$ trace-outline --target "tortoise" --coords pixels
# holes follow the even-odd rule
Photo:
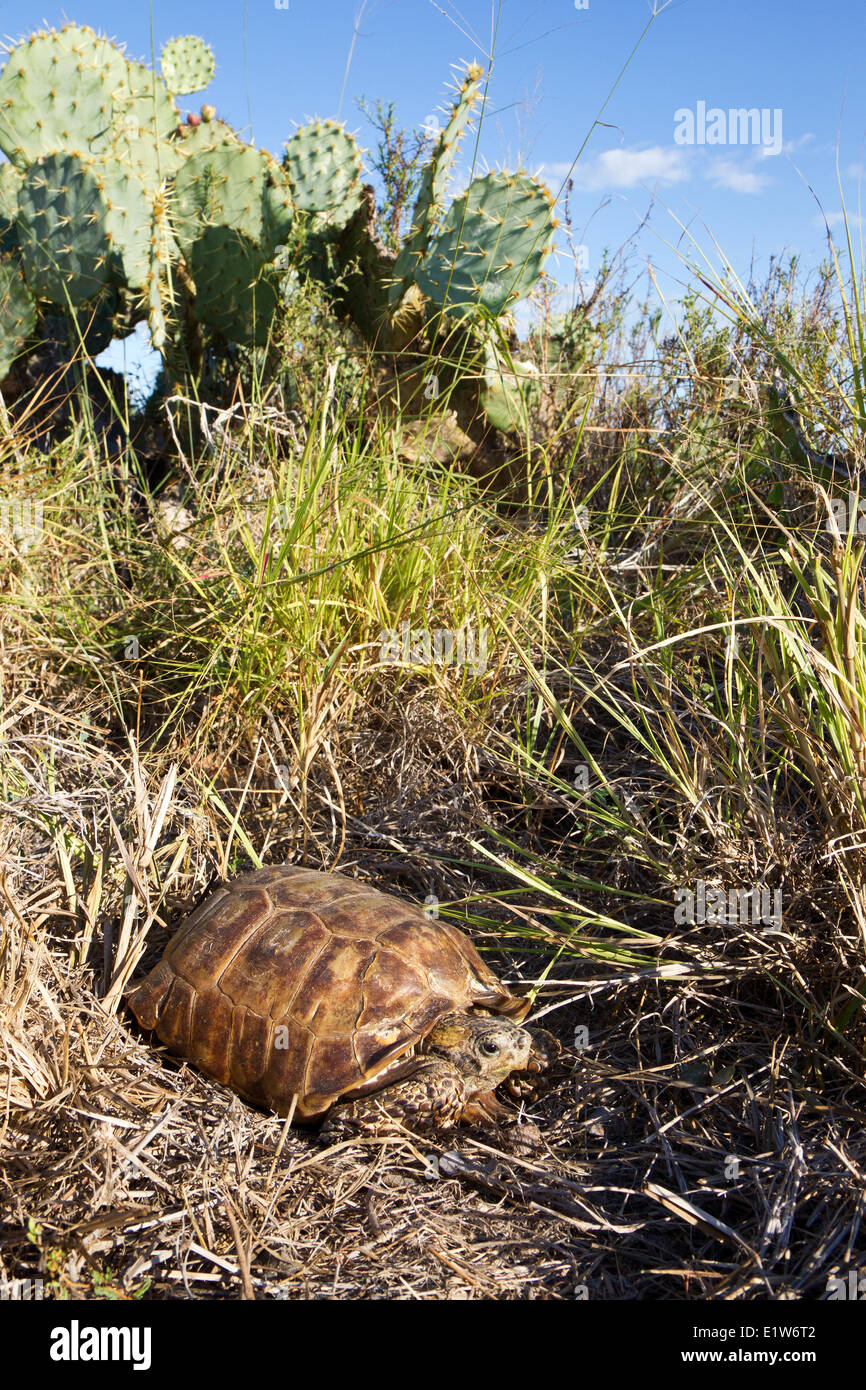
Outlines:
[[[466,935],[417,906],[341,874],[280,865],[249,872],[218,888],[185,920],[151,973],[127,994],[127,1001],[141,1026],[154,1031],[168,1047],[250,1101],[306,1123],[328,1115],[327,1133],[374,1129],[386,1121],[427,1129],[445,1128],[457,1122],[490,1123],[507,1115],[492,1093],[512,1072],[534,1074],[544,1069],[550,1052],[544,1041],[519,1025],[530,1005],[499,982]]]

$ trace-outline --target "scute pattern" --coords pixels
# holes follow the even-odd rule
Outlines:
[[[394,1070],[445,1013],[477,1006],[519,1017],[525,1007],[500,984],[468,939],[454,927],[429,918],[420,908],[341,875],[284,866],[254,871],[215,891],[182,925],[151,974],[130,992],[128,1001],[142,1027],[155,1028],[162,1041],[210,1075],[254,1101],[286,1115],[297,1095],[296,1116],[309,1119],[324,1112],[335,1100]]]

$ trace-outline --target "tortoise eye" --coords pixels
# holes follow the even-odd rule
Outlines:
[[[494,1056],[500,1051],[499,1044],[495,1041],[491,1039],[483,1039],[480,1044],[480,1049],[483,1054],[489,1056]]]

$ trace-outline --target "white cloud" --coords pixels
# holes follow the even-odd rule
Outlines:
[[[772,181],[760,146],[724,157],[714,154],[704,147],[655,145],[647,148],[619,147],[581,161],[574,167],[566,161],[550,161],[540,167],[541,176],[554,185],[571,176],[577,189],[593,192],[602,192],[655,184],[679,184],[690,180],[705,179],[718,188],[749,197],[762,193]],[[806,144],[813,137],[806,135],[797,143]]]
[[[576,187],[584,190],[595,191],[616,188],[630,188],[647,182],[678,183],[688,178],[688,163],[685,151],[674,147],[654,146],[646,149],[620,148],[607,151],[589,160],[582,160],[574,167],[572,175]],[[543,166],[544,173],[550,178],[565,179],[573,166],[564,162],[552,162]]]
[[[727,159],[715,160],[706,171],[706,175],[715,186],[743,194],[753,194],[760,193],[769,181],[766,177],[733,160]]]

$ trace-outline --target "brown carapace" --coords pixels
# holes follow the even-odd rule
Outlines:
[[[455,1122],[472,1105],[496,1114],[493,1088],[513,1070],[539,1070],[530,1060],[531,1036],[517,1025],[529,1006],[500,983],[465,934],[417,906],[342,875],[284,866],[251,871],[215,891],[187,918],[169,944],[160,963],[126,997],[137,1019],[174,1051],[253,1102],[304,1121],[322,1116],[335,1102],[393,1090],[392,1113],[438,1125]]]

